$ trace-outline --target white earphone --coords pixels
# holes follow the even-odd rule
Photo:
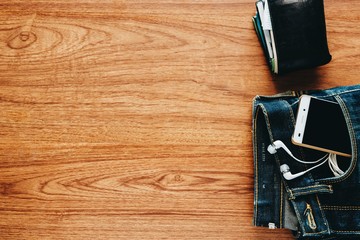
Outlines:
[[[338,167],[337,162],[336,155],[332,153],[324,155],[324,156],[319,159],[315,161],[303,161],[295,157],[282,141],[278,140],[277,140],[273,142],[273,143],[269,145],[267,149],[270,154],[275,154],[277,151],[277,149],[283,148],[292,158],[301,163],[306,164],[315,164],[319,162],[321,162],[321,163],[310,168],[305,171],[294,174],[293,175],[290,171],[290,167],[286,164],[282,164],[280,167],[280,171],[283,175],[283,177],[287,180],[292,180],[303,175],[308,172],[322,165],[326,162],[328,162],[331,170],[334,174],[336,176],[340,176],[344,174],[344,172]]]
[[[294,174],[291,173],[290,170],[289,166],[287,164],[283,164],[280,166],[280,170],[283,175],[283,177],[287,180],[292,180],[303,175],[308,172],[324,164],[328,160],[324,160],[324,161],[317,165],[305,171]]]

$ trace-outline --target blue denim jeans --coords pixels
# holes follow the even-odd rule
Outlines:
[[[358,163],[360,147],[360,85],[340,87],[324,90],[316,90],[297,92],[291,91],[272,96],[255,96],[253,104],[253,132],[254,164],[254,225],[272,228],[287,228],[292,230],[298,239],[360,239],[360,167]],[[327,164],[307,173],[300,177],[290,181],[285,180],[280,172],[280,165],[285,163],[289,165],[293,174],[308,169],[308,165],[296,162],[288,154],[280,150],[274,155],[267,152],[268,145],[276,140],[282,140],[297,158],[314,160],[321,157],[323,153],[293,145],[290,140],[294,130],[295,119],[299,100],[301,94],[311,95],[315,97],[338,102],[346,119],[349,135],[351,140],[352,158],[337,157],[340,168],[346,173],[339,177],[334,177]]]

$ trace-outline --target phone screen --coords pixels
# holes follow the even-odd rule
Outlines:
[[[351,148],[350,139],[347,127],[346,122],[339,104],[321,100],[315,98],[311,98],[303,137],[303,144],[306,144],[326,149],[344,153],[351,155]]]

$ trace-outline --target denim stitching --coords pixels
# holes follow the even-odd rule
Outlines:
[[[336,211],[355,211],[360,210],[360,206],[333,206],[327,205],[323,207],[325,209],[323,210]]]
[[[264,115],[265,120],[269,135],[270,141],[273,142],[274,140],[274,138],[271,129],[272,129],[271,126],[267,111],[266,110],[265,106],[263,104],[259,104],[259,105],[261,108]],[[282,225],[282,203],[280,203],[280,209],[279,218],[280,225]],[[276,161],[279,166],[280,164],[280,160],[279,160],[277,155],[275,155],[275,161]],[[284,184],[286,189],[289,189],[287,185],[285,184]],[[281,181],[282,183],[284,182],[282,181]],[[279,197],[282,198],[282,197],[283,196]]]
[[[360,91],[360,89],[359,88],[355,88],[357,89],[346,90],[339,92],[328,95],[326,96],[333,96],[340,95],[353,92]]]
[[[327,232],[330,233],[331,233],[331,230],[326,217],[321,205],[318,197],[318,194],[314,195],[316,196],[316,200],[317,202],[322,216],[323,222],[324,225],[327,226]]]
[[[331,192],[324,190],[313,190],[309,191],[303,191],[295,192],[293,195],[295,200],[295,197],[306,195],[308,195],[312,193],[331,193]]]
[[[319,182],[330,183],[336,183],[341,182],[348,178],[351,175],[355,168],[357,161],[357,147],[356,136],[354,132],[353,125],[350,118],[349,117],[350,115],[348,109],[346,105],[340,96],[335,96],[335,97],[338,102],[342,107],[343,110],[345,111],[347,122],[348,127],[352,146],[354,147],[354,155],[352,156],[352,160],[350,168],[347,170],[345,174],[339,177],[335,177],[322,179],[318,179]]]
[[[296,203],[294,200],[291,200],[293,204],[294,210],[297,216],[298,222],[299,220],[299,225],[302,230],[303,233],[306,233],[304,225],[305,225],[304,222],[303,222],[301,217],[300,217],[301,215],[298,210]],[[291,190],[290,191],[291,193]]]
[[[359,233],[360,235],[360,230],[346,230],[348,231],[342,230],[333,230],[334,232],[341,233]]]
[[[268,131],[271,143],[272,142],[274,141],[273,135],[271,131],[271,125],[269,120],[268,113],[264,105],[263,104],[259,104],[259,105],[261,108],[264,115],[266,124]]]
[[[322,98],[333,97],[339,95],[345,94],[353,92],[360,91],[360,89],[351,89],[353,90],[348,90],[327,95],[327,94],[319,96],[313,96],[317,98]],[[291,106],[292,106],[298,103],[300,99],[297,99],[295,102],[290,105]],[[315,93],[311,93],[308,95],[312,95]]]
[[[261,108],[264,115],[265,120],[269,135],[270,141],[273,142],[274,140],[273,133],[272,135],[271,128],[272,130],[270,122],[268,115],[268,113],[264,105],[263,104],[259,104],[259,105]],[[279,217],[279,222],[281,226],[282,224],[282,206],[280,201],[280,205],[279,212],[280,210]],[[279,165],[279,160],[275,154],[275,159]],[[282,196],[279,197],[282,198]]]
[[[323,231],[312,233],[308,233],[304,232],[303,236],[316,236],[324,233],[328,233],[328,231],[327,230],[323,230]]]
[[[292,190],[296,190],[294,191],[305,189],[320,188],[326,188],[330,189],[331,187],[331,185],[314,185],[312,186],[308,186],[302,187],[292,188]]]
[[[255,119],[255,127],[256,125],[256,124],[259,112],[261,111],[264,116],[267,128],[269,133],[270,141],[274,142],[273,141],[273,137],[271,132],[269,129],[271,129],[270,122],[268,116],[268,114],[264,105],[260,103],[256,109]],[[258,213],[258,186],[259,188],[258,179],[258,174],[256,174],[256,183],[255,181],[256,187],[256,198],[255,202],[256,202],[255,208],[255,212],[254,221],[256,224]],[[255,136],[254,138],[254,142],[256,147],[256,157],[255,155],[256,163],[256,173],[258,173],[258,167],[257,144],[257,140]],[[256,131],[256,128],[254,128],[254,131]],[[256,136],[256,134],[254,135]],[[256,100],[255,101],[256,103]]]
[[[284,195],[283,190],[283,181],[280,180],[280,218],[279,216],[280,220],[280,228],[284,227],[283,226],[283,193]]]
[[[256,132],[254,135],[254,142],[255,150],[254,154],[255,162],[255,199],[255,205],[254,222],[256,226],[258,215],[258,160],[257,151],[258,151],[257,147],[257,143]],[[256,111],[254,121],[254,131],[256,131],[256,125],[259,112],[259,108],[257,108]],[[256,101],[255,99],[254,103]]]

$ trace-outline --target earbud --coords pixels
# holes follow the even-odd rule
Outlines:
[[[292,174],[290,171],[290,169],[288,165],[286,164],[284,164],[280,166],[280,171],[283,175],[283,177],[287,180],[292,180],[296,178],[301,176],[307,172],[308,171],[304,171],[296,174]]]
[[[291,173],[290,170],[289,166],[286,164],[282,164],[280,167],[280,171],[283,175],[283,177],[287,180],[292,180],[301,176],[308,172],[309,172],[318,167],[319,167],[325,163],[328,162],[328,159],[325,160],[319,164],[312,167],[305,171],[294,174]]]
[[[283,144],[283,142],[279,140],[274,141],[272,144],[271,144],[268,146],[267,151],[271,154],[275,154],[277,151],[277,149],[282,148],[286,149],[285,148],[287,147]]]

